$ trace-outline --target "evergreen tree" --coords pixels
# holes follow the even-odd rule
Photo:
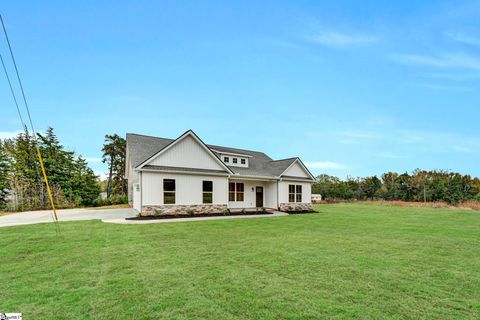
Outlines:
[[[46,173],[52,192],[55,204],[59,207],[74,207],[80,205],[90,205],[98,197],[100,190],[96,177],[83,158],[77,156],[63,147],[51,127],[43,134],[38,134],[37,144],[41,152]],[[12,206],[14,210],[49,208],[50,203],[36,153],[36,146],[33,137],[26,131],[15,138],[6,140],[3,145],[9,161],[8,183],[10,191]]]
[[[126,144],[126,140],[116,134],[111,135],[105,135],[105,143],[102,149],[103,155],[102,162],[108,163],[109,173],[107,181],[107,197],[114,195],[126,195],[127,191],[127,181],[125,178],[125,166]]]
[[[7,198],[10,187],[9,186],[8,176],[9,170],[9,165],[5,149],[0,139],[0,209],[5,209],[7,202]]]

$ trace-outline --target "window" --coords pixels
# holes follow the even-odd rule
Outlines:
[[[296,185],[296,202],[302,202],[302,185]]]
[[[235,201],[235,183],[229,183],[229,201]]]
[[[295,202],[295,185],[289,185],[289,196],[288,201],[291,202]]]
[[[244,184],[242,183],[236,183],[236,201],[244,201]]]
[[[205,204],[209,204],[213,203],[213,182],[211,181],[203,181],[202,186],[203,195],[202,196],[204,205]]]
[[[224,157],[224,162],[227,163],[229,162],[229,157]]]
[[[237,158],[233,158],[232,161],[234,164],[237,164],[238,160]]]
[[[288,196],[289,202],[302,202],[302,185],[289,185],[289,192]]]
[[[175,180],[173,179],[164,179],[163,182],[164,202],[164,204],[175,204],[175,191],[176,187]]]
[[[244,201],[244,184],[242,183],[235,183],[231,182],[230,184],[229,182],[229,201],[235,201],[240,202]]]
[[[241,159],[241,164],[244,165],[246,164],[246,160],[245,159]]]

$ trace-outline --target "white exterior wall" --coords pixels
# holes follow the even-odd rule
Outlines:
[[[239,201],[228,201],[228,207],[233,209],[238,208],[256,208],[256,192],[255,187],[259,186],[264,188],[263,197],[263,206],[266,207],[266,190],[264,181],[257,181],[235,180],[230,180],[230,182],[240,183],[244,183],[244,201],[239,202]]]
[[[298,185],[302,185],[302,203],[311,203],[311,187],[312,183],[305,182],[287,181],[280,181],[279,184],[279,203],[287,203],[289,202],[288,195],[288,186],[291,184]]]
[[[267,182],[265,185],[265,203],[265,207],[277,209],[278,208],[277,191],[277,183],[276,181],[274,182]]]
[[[163,179],[175,179],[176,183],[176,204],[181,205],[195,205],[202,204],[202,181],[213,181],[213,204],[227,204],[228,181],[228,177],[223,177],[204,175],[178,174],[168,173],[146,172],[142,172],[142,205],[163,205]]]
[[[207,150],[191,136],[187,136],[181,140],[170,148],[166,150],[148,163],[149,165],[166,166],[176,167],[193,168],[203,169],[226,170],[219,162],[214,155],[210,154]]]

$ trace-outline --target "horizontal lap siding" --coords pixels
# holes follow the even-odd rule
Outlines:
[[[183,205],[187,205],[202,204],[202,181],[213,181],[213,204],[227,204],[227,199],[228,181],[227,177],[222,177],[202,175],[176,174],[163,173],[143,172],[142,177],[142,185],[143,189],[142,196],[142,205],[163,205],[163,179],[175,179],[176,183],[176,204]]]

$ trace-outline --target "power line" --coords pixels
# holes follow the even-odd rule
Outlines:
[[[16,107],[17,111],[21,121],[23,127],[26,128],[25,123],[21,114],[21,113],[16,97],[14,90],[11,83],[10,78],[3,59],[2,55],[0,53],[0,58],[3,68],[4,72],[6,77],[12,94]]]
[[[36,142],[36,134],[28,105],[26,97],[20,77],[15,58],[14,57],[11,45],[8,36],[7,31],[2,17],[0,14],[0,19],[6,39],[9,49],[10,53],[14,66],[17,77],[20,87],[23,98],[27,112],[31,128],[33,133],[34,139]]]
[[[46,187],[52,209],[52,215],[53,221],[56,227],[57,236],[60,230],[58,224],[58,218],[52,194],[46,173],[37,139],[36,134],[30,112],[26,97],[21,80],[11,45],[8,36],[6,28],[1,15],[0,16],[0,21],[2,25],[4,33],[9,49],[11,57],[13,62],[23,98],[33,135],[34,142],[37,154],[44,179]],[[2,57],[2,64],[13,94],[19,115],[24,126],[26,128],[18,106],[14,91],[8,76],[8,72],[6,70],[5,65]]]

